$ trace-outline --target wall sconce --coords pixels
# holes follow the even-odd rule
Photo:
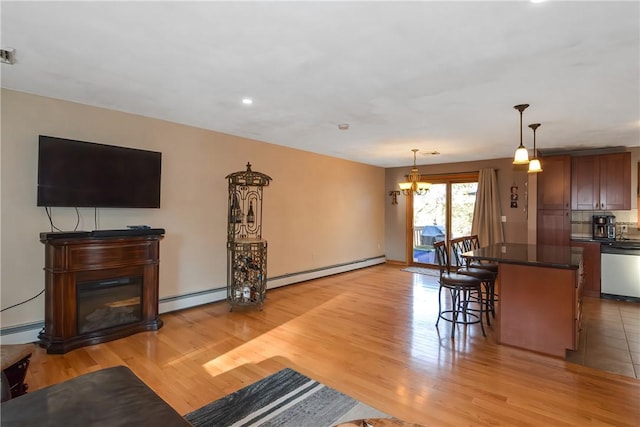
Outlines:
[[[389,195],[392,197],[392,201],[391,203],[392,205],[396,205],[398,204],[397,197],[400,193],[400,191],[398,190],[391,190],[393,191],[389,191]]]

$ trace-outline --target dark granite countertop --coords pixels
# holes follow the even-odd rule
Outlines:
[[[635,237],[629,238],[630,237],[611,239],[595,239],[587,237],[571,237],[570,241],[581,242],[587,242],[603,244],[608,244],[612,243],[625,242],[640,243],[640,238]]]
[[[581,247],[562,246],[536,245],[509,243],[500,243],[474,250],[463,254],[462,256],[501,263],[519,264],[524,265],[570,269],[577,269],[581,263],[583,250]]]
[[[581,242],[588,242],[597,243],[608,242],[608,240],[595,239],[587,237],[571,237],[570,241]]]

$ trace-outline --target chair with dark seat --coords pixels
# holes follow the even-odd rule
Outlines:
[[[438,294],[439,312],[435,327],[438,327],[439,321],[441,319],[452,323],[451,332],[451,338],[454,338],[456,325],[460,324],[467,325],[479,323],[484,337],[486,335],[482,319],[483,308],[482,285],[481,280],[472,276],[460,274],[451,271],[450,260],[446,244],[443,240],[433,244],[440,273],[439,278],[440,285]],[[445,289],[449,292],[451,307],[443,309],[442,304],[442,290]]]
[[[467,259],[462,257],[462,254],[469,251],[470,244],[469,237],[466,236],[450,240],[452,256],[455,261],[457,268],[456,272],[460,274],[473,276],[481,281],[484,288],[483,303],[487,324],[491,325],[489,313],[495,318],[495,308],[493,298],[497,273],[486,268],[478,268],[467,265]]]
[[[479,260],[475,260],[471,259],[468,263],[468,267],[478,268],[482,268],[487,269],[496,273],[498,272],[498,264],[489,261]],[[465,248],[466,252],[481,248],[479,241],[478,235],[472,235],[465,237],[466,240],[465,244]]]

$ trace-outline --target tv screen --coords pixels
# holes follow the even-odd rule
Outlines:
[[[157,152],[39,135],[39,141],[37,200],[37,206],[54,207],[109,207],[132,208],[160,208],[161,153]]]

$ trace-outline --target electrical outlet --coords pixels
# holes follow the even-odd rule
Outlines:
[[[628,231],[627,224],[621,224],[620,228],[622,233],[626,233]]]
[[[11,48],[2,48],[4,49],[0,49],[0,62],[3,63],[11,64],[15,64],[16,61],[15,56],[15,49]]]

